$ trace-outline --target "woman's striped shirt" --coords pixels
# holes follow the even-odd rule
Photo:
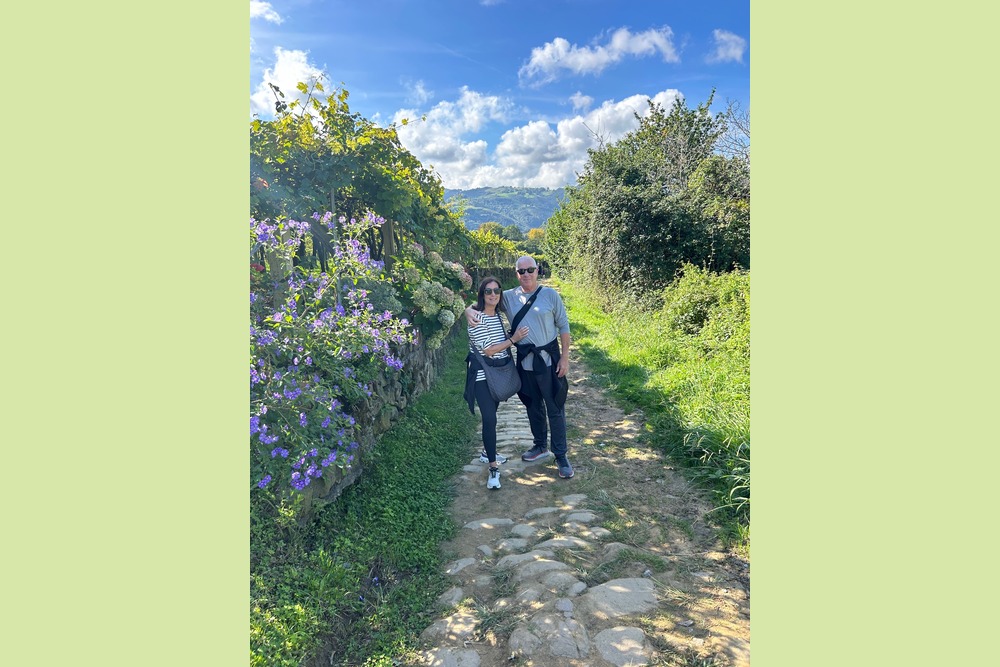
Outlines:
[[[481,323],[476,327],[469,326],[470,353],[474,345],[481,353],[486,347],[503,342],[507,337],[505,333],[504,324],[500,314],[492,316],[482,313]],[[492,359],[502,359],[509,356],[509,349],[505,349],[493,355]],[[485,381],[485,376],[482,370],[477,370],[476,381]]]

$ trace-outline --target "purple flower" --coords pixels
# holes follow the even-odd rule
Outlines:
[[[272,475],[268,474],[258,482],[257,486],[262,489],[269,484],[272,479]]]

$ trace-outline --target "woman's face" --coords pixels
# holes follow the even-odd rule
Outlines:
[[[498,283],[492,281],[486,285],[484,289],[484,299],[486,304],[495,308],[500,300],[502,292]]]

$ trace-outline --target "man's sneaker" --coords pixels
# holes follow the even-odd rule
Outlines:
[[[556,459],[559,477],[567,479],[574,477],[574,471],[568,460],[565,457]]]
[[[497,489],[501,488],[500,479],[500,473],[498,468],[492,468],[492,466],[489,470],[489,474],[487,484],[487,489]]]
[[[549,455],[550,453],[545,447],[541,446],[535,445],[521,456],[521,459],[526,462],[533,462]]]
[[[480,462],[489,463],[488,455],[485,449],[482,450],[479,458]],[[508,458],[503,456],[498,453],[496,456],[496,462],[500,464],[506,463],[508,460]]]

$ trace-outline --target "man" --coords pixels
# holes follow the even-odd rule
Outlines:
[[[522,256],[516,263],[519,284],[517,288],[504,290],[503,297],[506,310],[514,320],[526,302],[534,296],[534,301],[516,328],[527,327],[527,335],[516,344],[518,369],[522,382],[522,390],[517,394],[525,405],[535,446],[522,455],[522,461],[533,462],[548,456],[548,431],[551,431],[551,450],[555,457],[559,476],[566,479],[573,477],[574,471],[567,457],[568,450],[564,406],[568,385],[570,334],[568,316],[560,296],[554,289],[539,287],[537,263],[531,256]],[[470,306],[465,312],[469,324],[474,327],[479,324],[480,313]]]

